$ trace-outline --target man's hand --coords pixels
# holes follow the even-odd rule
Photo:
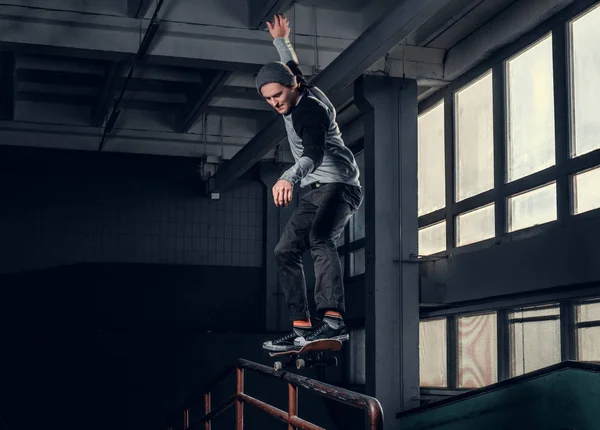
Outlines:
[[[288,205],[292,200],[293,191],[293,187],[291,183],[285,180],[281,179],[277,181],[272,190],[275,205],[279,207],[284,207]]]
[[[266,23],[268,28],[271,35],[274,39],[281,37],[289,37],[290,33],[289,22],[285,16],[281,15],[274,15],[273,21],[272,25],[268,20]]]

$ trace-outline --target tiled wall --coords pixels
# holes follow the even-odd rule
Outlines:
[[[239,180],[232,189],[222,194],[220,200],[211,200],[201,195],[201,185],[197,172],[197,161],[188,159],[16,148],[0,146],[0,274],[85,262],[144,263],[260,267],[262,263],[262,216],[263,188],[258,181]]]

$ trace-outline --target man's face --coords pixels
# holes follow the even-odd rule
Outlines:
[[[279,83],[268,83],[261,87],[261,93],[265,100],[279,113],[284,115],[287,114],[296,103],[298,95],[298,90],[287,87]]]

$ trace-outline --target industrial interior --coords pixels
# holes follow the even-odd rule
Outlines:
[[[71,429],[111,430],[284,429],[458,430],[463,429],[600,430],[600,115],[600,1],[591,0],[3,0],[0,7],[0,430]],[[291,206],[276,207],[270,191],[280,174],[294,163],[282,118],[257,92],[255,78],[262,65],[279,59],[266,25],[277,13],[289,18],[292,42],[307,81],[323,91],[336,107],[339,128],[359,167],[364,200],[336,245],[343,269],[349,338],[338,355],[338,365],[276,371],[261,344],[291,327],[273,252],[304,189],[295,186]],[[314,288],[313,261],[309,251],[303,257],[310,307]]]

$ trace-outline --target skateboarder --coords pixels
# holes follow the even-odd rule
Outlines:
[[[294,186],[309,187],[294,211],[274,251],[278,266],[280,283],[286,298],[292,330],[281,338],[263,343],[263,348],[270,351],[283,351],[295,349],[315,340],[327,339],[348,340],[349,336],[343,318],[345,311],[343,276],[336,244],[350,218],[361,205],[363,197],[359,179],[359,170],[352,152],[345,145],[336,121],[336,110],[324,93],[317,88],[307,84],[300,70],[297,57],[289,39],[290,30],[288,21],[283,15],[275,15],[272,23],[266,23],[281,61],[269,63],[262,67],[256,78],[257,91],[283,118],[295,164],[281,175],[271,190],[276,207],[285,207],[291,202]],[[315,280],[315,301],[320,323],[313,322],[309,314],[302,258],[303,253],[309,249],[314,262]]]

